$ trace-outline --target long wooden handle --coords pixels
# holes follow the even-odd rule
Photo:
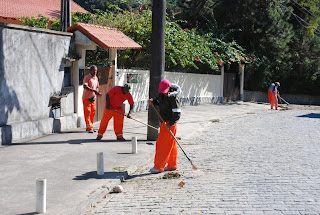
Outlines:
[[[159,130],[157,128],[152,126],[148,124],[135,119],[131,117],[132,118],[128,118],[131,119],[145,125],[152,128],[156,130]],[[125,114],[112,109],[109,109],[115,112],[124,116],[128,116]]]

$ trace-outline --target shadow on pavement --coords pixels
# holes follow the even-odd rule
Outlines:
[[[147,176],[153,174],[149,172],[147,173],[133,175],[129,175],[126,180],[133,179],[134,178]]]
[[[79,144],[88,143],[105,142],[111,142],[115,143],[118,141],[112,140],[105,140],[87,139],[75,139],[71,140],[62,141],[46,142],[34,142],[18,143],[14,143],[9,146],[13,146],[30,145],[39,145],[58,144]]]
[[[309,114],[298,116],[296,117],[300,117],[313,118],[320,118],[320,114],[315,113],[311,113]]]
[[[74,176],[76,177],[72,179],[75,180],[80,180],[97,179],[121,179],[123,177],[128,175],[127,171],[121,172],[105,172],[104,175],[97,175],[97,173],[96,171],[92,171],[83,174],[79,176]]]
[[[36,212],[33,212],[29,213],[17,214],[18,215],[31,215],[40,214]]]

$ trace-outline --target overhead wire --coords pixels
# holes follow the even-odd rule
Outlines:
[[[302,18],[296,14],[287,7],[275,0],[271,0],[274,2],[284,8],[292,14],[296,19],[299,23],[299,24],[305,28],[313,28],[315,31],[316,32],[319,34],[320,34],[320,30],[319,29],[309,25],[309,23],[307,22]]]
[[[292,0],[295,4],[299,6],[300,8],[297,8],[306,15],[309,15],[316,18],[316,16],[309,10],[294,0]],[[304,11],[300,9],[301,8],[305,10]],[[308,13],[303,12],[305,11]]]

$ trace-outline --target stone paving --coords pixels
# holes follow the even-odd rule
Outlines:
[[[157,174],[149,174],[148,169],[152,167],[152,160],[149,166],[143,167],[121,184],[125,190],[121,193],[110,193],[100,199],[86,214],[215,214],[228,215],[235,214],[310,215],[320,215],[320,110],[299,110],[295,109],[283,111],[267,111],[259,113],[249,112],[245,115],[214,121],[188,139],[181,138],[180,144],[197,167],[197,171],[192,170],[192,166],[179,150],[179,172],[182,176],[177,179],[162,179],[165,173]],[[178,186],[181,181],[185,183],[183,187]]]

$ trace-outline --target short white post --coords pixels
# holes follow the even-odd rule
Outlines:
[[[137,154],[138,151],[137,146],[137,137],[135,136],[133,137],[132,138],[132,152],[133,154]]]
[[[38,178],[36,181],[36,212],[39,213],[45,213],[46,211],[46,179],[42,179]]]
[[[101,153],[97,153],[97,174],[100,175],[104,175],[104,159],[103,152],[99,152]]]

